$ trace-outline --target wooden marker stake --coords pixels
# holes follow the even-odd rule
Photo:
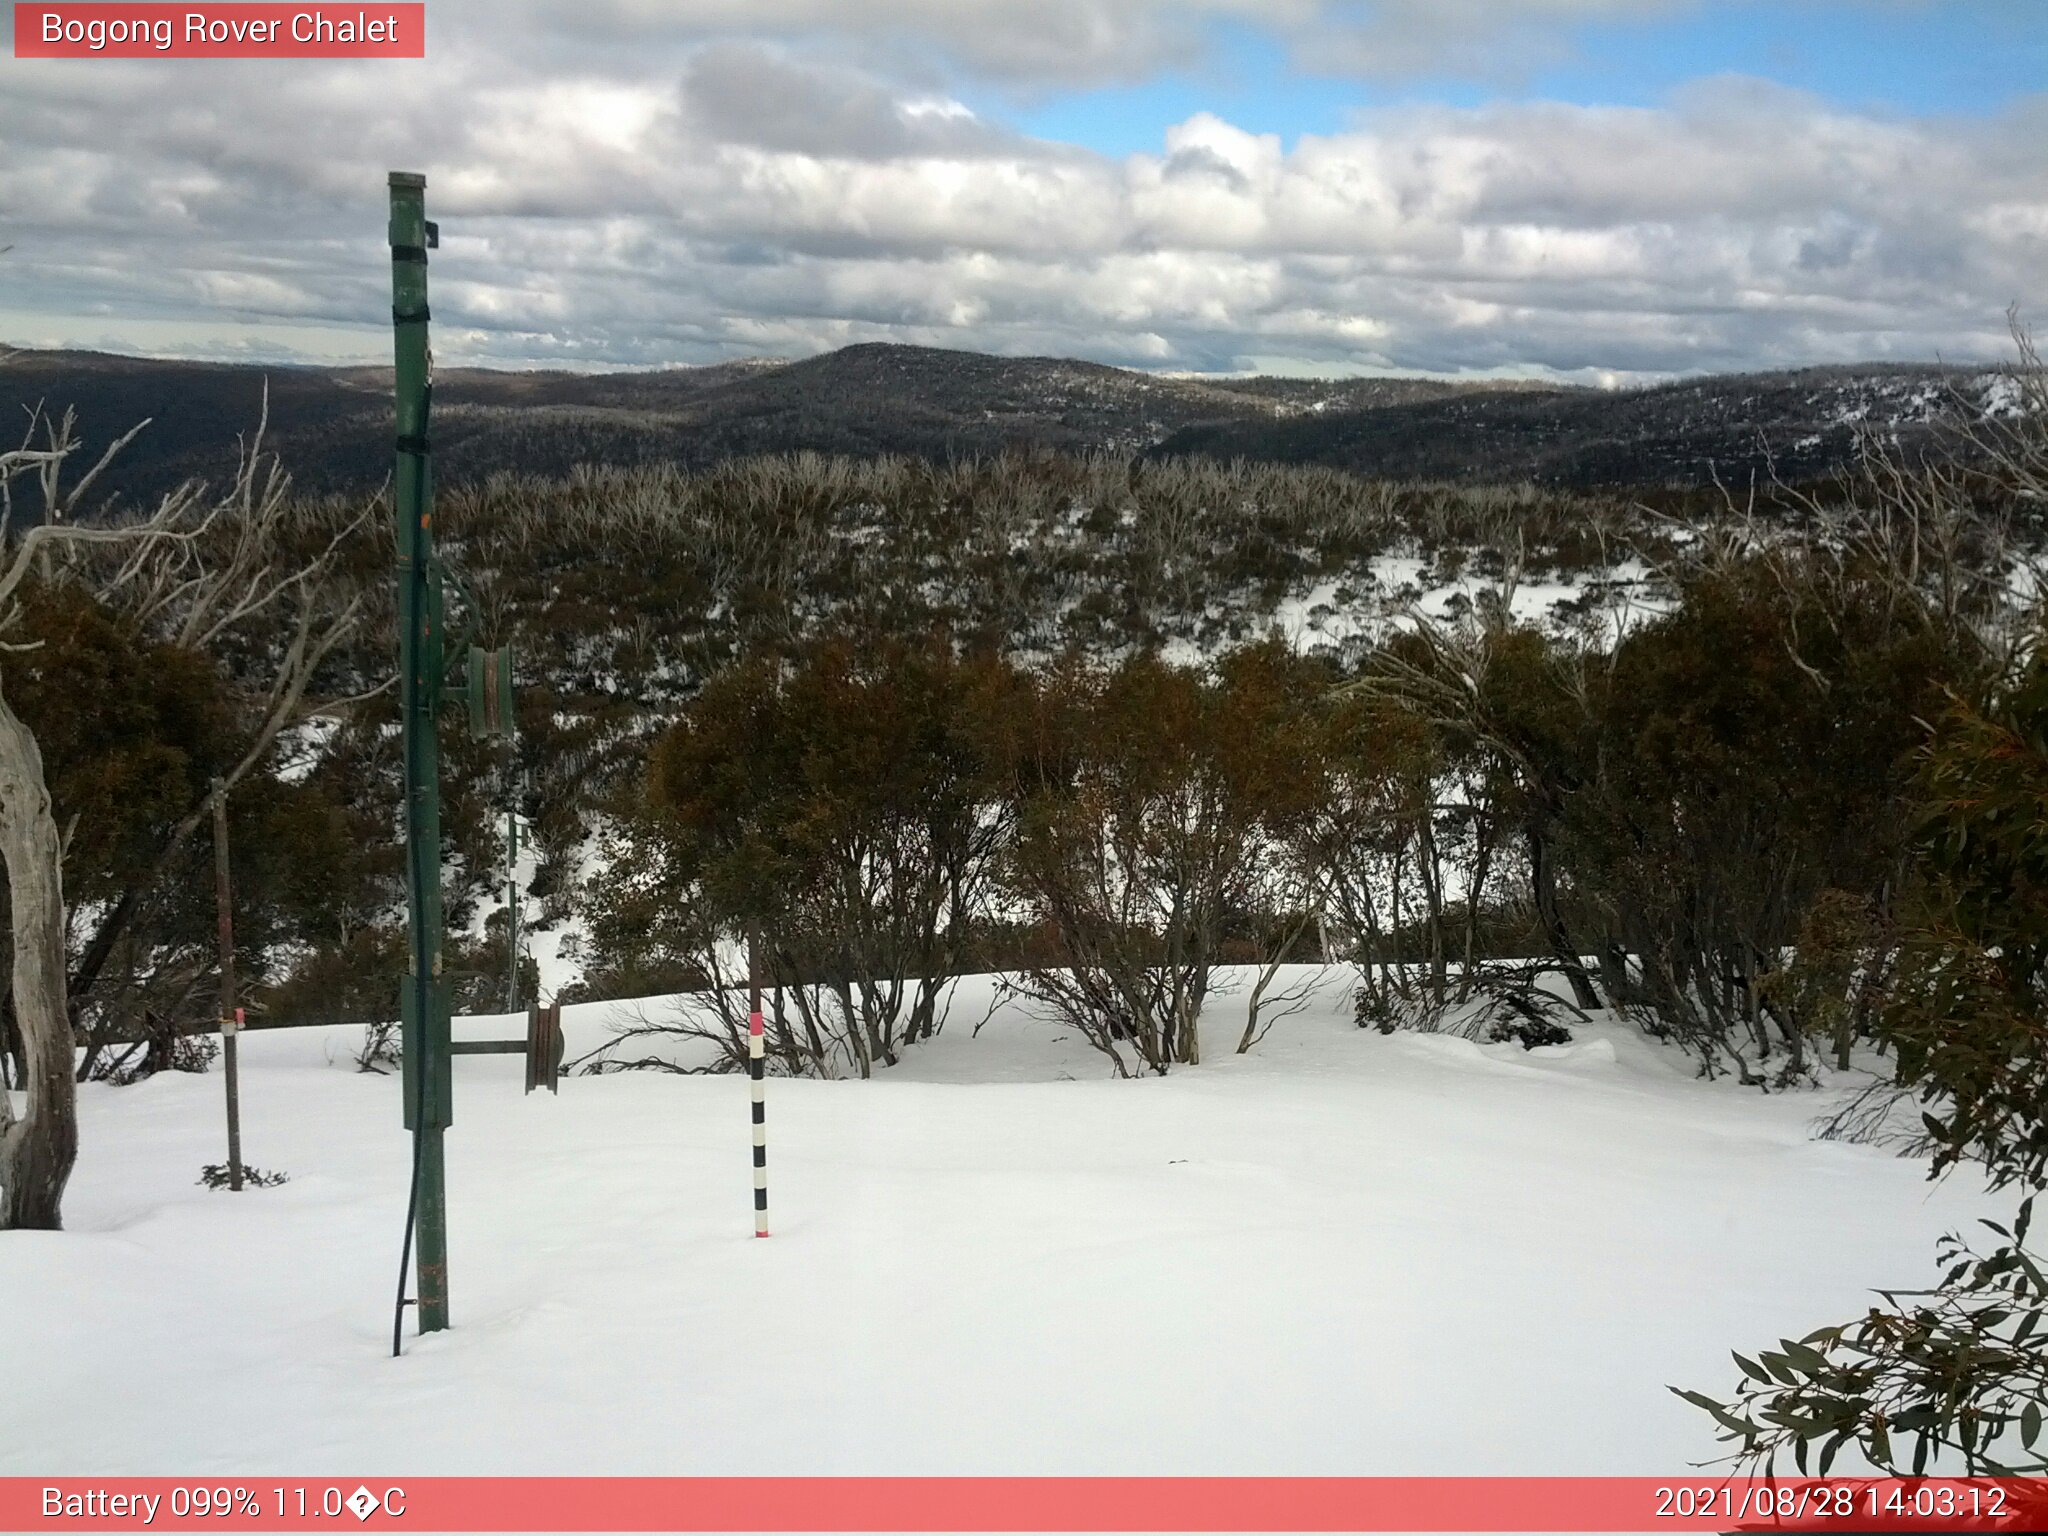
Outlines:
[[[212,807],[214,828],[220,986],[220,1011],[226,1102],[229,1181],[230,1191],[240,1191],[243,1183],[238,1092],[238,1034],[243,1015],[237,1006],[233,940],[232,901],[224,783],[217,776],[212,783]]]

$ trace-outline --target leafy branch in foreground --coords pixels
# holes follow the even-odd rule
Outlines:
[[[2007,1241],[1984,1257],[1953,1233],[1942,1242],[1943,1282],[1929,1292],[1879,1292],[1886,1304],[1854,1324],[1822,1329],[1752,1358],[1733,1356],[1745,1379],[1734,1401],[1722,1404],[1703,1393],[1672,1388],[1677,1395],[1712,1414],[1735,1449],[1726,1460],[1770,1475],[1788,1449],[1798,1472],[1826,1476],[1841,1449],[1853,1443],[1871,1464],[1893,1475],[1923,1475],[1945,1452],[1960,1454],[1970,1476],[2048,1475],[2042,1404],[2048,1400],[2048,1278],[2024,1245],[2033,1201],[2027,1200],[2013,1227],[1982,1223]]]

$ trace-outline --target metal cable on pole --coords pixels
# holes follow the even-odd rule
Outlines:
[[[424,1086],[427,1074],[422,1071],[415,1074],[412,1113],[413,1124],[411,1169],[408,1185],[408,1202],[403,1233],[394,1313],[392,1354],[395,1358],[402,1354],[402,1326],[404,1309],[407,1304],[406,1283],[417,1216],[424,1144]],[[416,860],[408,856],[409,898],[417,908],[420,885]],[[415,991],[416,1006],[423,1007],[425,1000],[421,993]],[[410,739],[408,733],[407,750],[410,768]]]

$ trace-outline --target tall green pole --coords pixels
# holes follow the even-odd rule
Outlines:
[[[415,1136],[412,1200],[415,1211],[418,1321],[422,1333],[448,1326],[446,1210],[443,1132],[450,1121],[448,1029],[443,984],[437,725],[444,675],[440,585],[433,558],[429,424],[431,369],[428,329],[427,252],[431,232],[424,215],[425,176],[394,171],[389,177],[396,411],[395,518],[411,955],[407,987],[406,1114]]]

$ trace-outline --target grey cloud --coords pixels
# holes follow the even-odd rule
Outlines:
[[[1202,23],[1213,14],[1259,15],[1260,0],[999,0],[663,0],[506,0],[493,11],[522,18],[521,44],[536,62],[615,59],[623,52],[654,60],[709,41],[742,37],[773,40],[826,39],[838,55],[879,68],[930,67],[935,53],[954,66],[1024,87],[1095,84],[1140,78],[1161,65],[1191,63],[1203,49]],[[482,21],[477,10],[466,9],[450,19],[450,36],[469,41],[504,23]],[[1283,0],[1274,8],[1280,15],[1314,10],[1305,0]]]
[[[1452,76],[1515,83],[1574,54],[1570,28],[1579,23],[1646,18],[1696,8],[1702,0],[1330,0],[1294,28],[1296,63],[1311,72],[1395,80],[1420,75]]]
[[[1201,146],[1193,146],[1175,151],[1167,156],[1161,167],[1162,177],[1167,180],[1210,178],[1221,182],[1233,192],[1241,194],[1251,191],[1249,179],[1235,164],[1213,151]]]
[[[980,157],[1014,147],[1014,138],[942,103],[908,101],[872,77],[844,67],[804,62],[755,44],[710,44],[689,58],[680,81],[684,109],[694,126],[709,140],[819,156],[882,159],[913,156]]]
[[[957,68],[1024,90],[1138,80],[1162,68],[1193,66],[1209,49],[1208,27],[1223,19],[1271,28],[1292,42],[1299,65],[1313,71],[1381,78],[1450,74],[1489,79],[1512,78],[1569,54],[1568,30],[1576,22],[1651,16],[1696,8],[1705,0],[856,0],[501,0],[492,10],[525,18],[524,35],[547,39],[545,59],[558,63],[634,50],[646,55],[739,35],[780,40],[826,38],[839,56],[895,72],[929,66],[935,53]],[[435,7],[436,28],[446,10],[450,37],[468,41],[504,25],[443,4]]]

